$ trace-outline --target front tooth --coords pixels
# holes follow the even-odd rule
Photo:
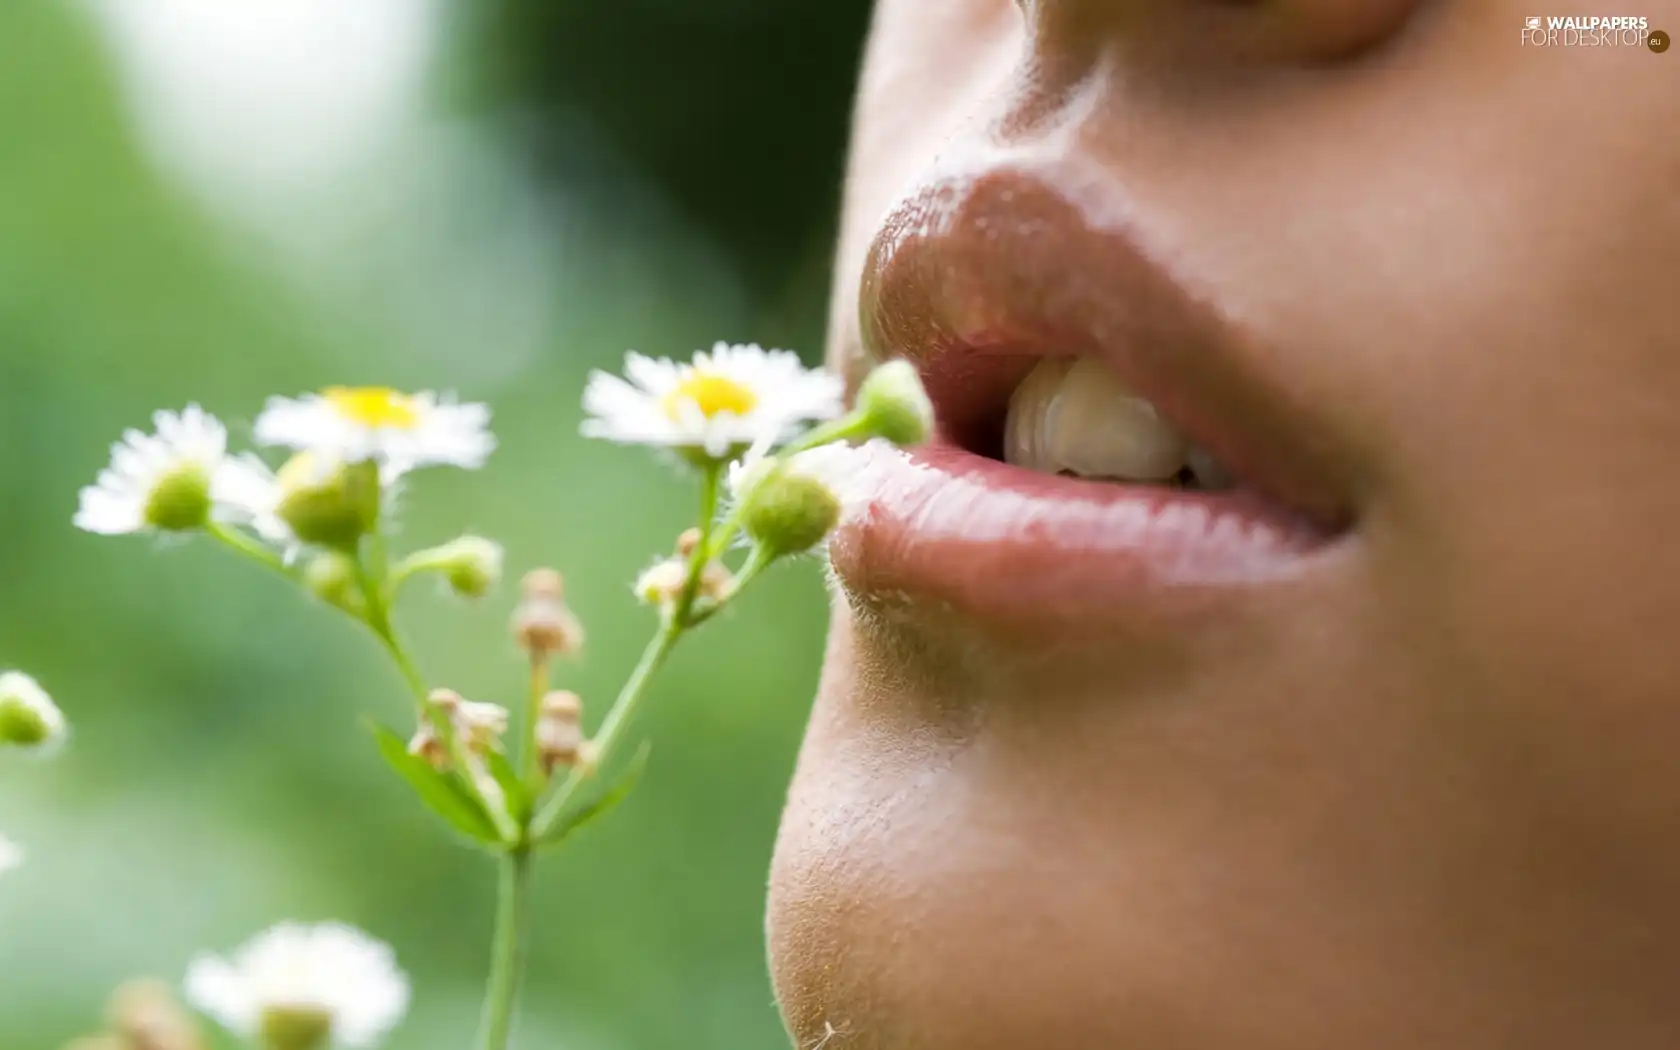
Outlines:
[[[1161,419],[1154,406],[1130,391],[1100,362],[1090,359],[1050,359],[1037,366],[1012,395],[1006,429],[1005,458],[1008,462],[1048,473],[1066,471],[1083,476],[1132,480],[1164,480],[1174,477],[1185,464],[1188,443]]]

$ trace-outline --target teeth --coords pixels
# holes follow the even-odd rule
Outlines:
[[[1068,472],[1082,477],[1140,481],[1164,481],[1174,478],[1185,467],[1192,450],[1185,440],[1161,419],[1154,406],[1130,391],[1103,365],[1094,359],[1060,359],[1043,360],[1012,394],[1006,426],[1004,457],[1008,463],[1048,473]],[[1205,455],[1198,455],[1210,473],[1217,469]]]

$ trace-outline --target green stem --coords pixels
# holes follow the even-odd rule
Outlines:
[[[691,558],[684,587],[677,600],[664,614],[659,630],[649,642],[593,738],[597,751],[597,765],[604,767],[613,755],[620,738],[646,693],[653,675],[664,662],[690,623],[690,612],[698,592],[704,570],[715,557],[714,530],[723,465],[714,463],[705,468],[701,479],[699,529],[700,537]],[[567,777],[538,807],[530,828],[531,840],[539,841],[555,825],[589,772],[586,768],[574,767]]]
[[[293,575],[281,556],[276,552],[241,530],[218,522],[212,522],[204,527],[208,534],[240,554],[247,557],[272,570],[289,577]]]
[[[696,627],[708,620],[734,599],[764,571],[776,561],[776,557],[762,546],[755,546],[748,560],[722,597],[716,601],[692,609],[687,619],[688,628]]]
[[[542,703],[547,693],[550,680],[549,659],[547,653],[534,653],[531,660],[529,689],[523,713],[523,721],[520,741],[521,777],[533,792],[540,790],[542,777],[537,741],[537,735]]]
[[[393,659],[413,695],[423,716],[429,708],[429,691],[422,675],[396,633],[377,573],[370,568],[366,560],[358,557],[355,561],[357,580],[365,602],[365,623]]]
[[[815,447],[862,436],[865,432],[865,417],[860,413],[854,412],[811,429],[779,450],[778,455],[787,456]]]
[[[683,629],[674,617],[667,617],[661,628],[645,649],[636,667],[622,689],[594,737],[599,764],[604,765],[614,750],[618,740],[647,691],[647,687],[654,673],[664,662],[680,637]],[[561,817],[570,801],[588,774],[587,770],[575,767],[557,789],[541,805],[532,823],[531,836],[533,840],[541,840]]]
[[[523,846],[510,851],[500,859],[498,906],[489,977],[478,1044],[479,1050],[506,1050],[510,1042],[517,999],[525,961],[530,920],[531,855]]]
[[[365,601],[364,622],[392,658],[414,696],[420,718],[427,721],[442,742],[462,783],[495,826],[504,842],[519,842],[520,832],[503,808],[490,803],[472,772],[473,767],[451,721],[443,711],[431,702],[425,680],[400,638],[392,621],[382,582],[383,554],[382,545],[375,548],[369,558],[355,558],[356,575]]]

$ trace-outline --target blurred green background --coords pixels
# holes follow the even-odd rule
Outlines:
[[[78,487],[92,480],[121,429],[194,400],[245,429],[267,396],[341,383],[452,389],[493,405],[501,448],[485,472],[420,474],[410,494],[402,543],[419,546],[471,528],[506,542],[512,573],[547,562],[564,570],[592,643],[566,681],[599,705],[615,690],[653,626],[626,584],[689,520],[690,486],[643,453],[579,440],[578,397],[588,368],[617,366],[626,347],[674,356],[723,338],[818,352],[849,97],[868,12],[866,0],[811,5],[772,0],[4,0],[0,17],[0,665],[33,672],[73,719],[76,739],[59,761],[0,765],[0,829],[27,846],[30,863],[0,881],[0,1047],[47,1050],[98,1027],[104,997],[124,977],[179,978],[195,951],[228,949],[279,919],[344,919],[392,943],[416,987],[416,1006],[390,1046],[462,1050],[473,1031],[494,900],[491,863],[453,843],[378,762],[359,718],[407,722],[406,695],[382,657],[351,625],[211,546],[86,536],[70,528]],[[529,1048],[784,1048],[761,947],[764,884],[776,823],[818,669],[825,608],[818,571],[810,564],[778,571],[731,617],[692,640],[664,673],[643,727],[656,743],[650,773],[629,803],[541,870],[539,927],[519,1045]],[[512,594],[469,608],[418,588],[403,613],[428,675],[475,698],[510,700],[522,672],[504,632]]]

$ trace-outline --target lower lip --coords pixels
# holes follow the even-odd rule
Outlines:
[[[850,597],[884,607],[945,611],[997,622],[1157,623],[1173,614],[1203,609],[1292,577],[1337,538],[1270,503],[1244,492],[1196,492],[1146,485],[1086,481],[1034,472],[940,444],[908,451],[873,445],[862,449],[846,495],[847,512],[829,545],[834,571]]]

